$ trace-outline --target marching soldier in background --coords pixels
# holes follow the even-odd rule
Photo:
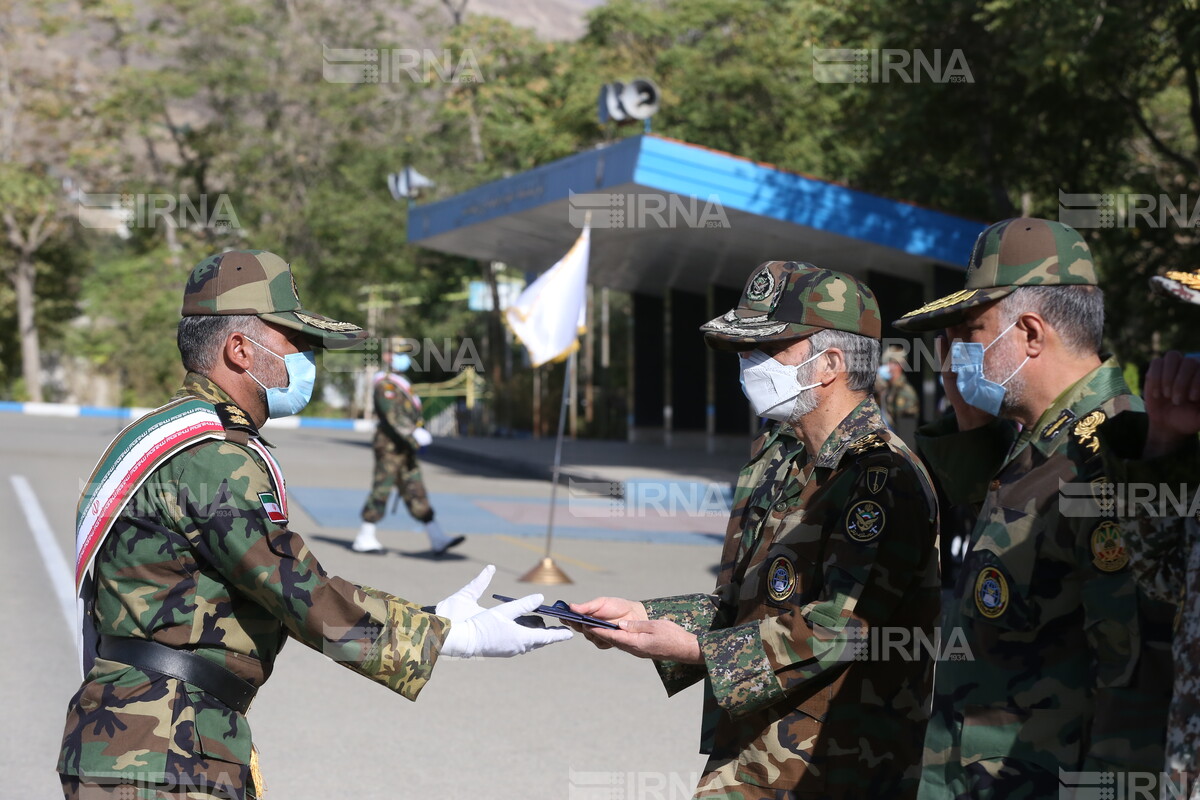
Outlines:
[[[358,552],[381,553],[385,550],[376,535],[376,525],[385,515],[388,500],[395,486],[412,517],[423,524],[433,553],[439,556],[465,541],[463,536],[448,537],[437,522],[421,474],[416,452],[432,442],[432,437],[424,427],[421,401],[404,375],[411,365],[411,357],[402,344],[391,346],[383,354],[384,370],[377,373],[374,378],[373,401],[377,424],[373,445],[374,457],[373,486],[361,512],[363,524],[351,548]]]
[[[87,484],[78,508],[76,577],[80,603],[84,683],[70,701],[57,769],[67,800],[169,800],[261,797],[263,788],[246,712],[289,636],[408,699],[417,699],[439,657],[512,656],[570,636],[570,631],[526,629],[513,620],[542,602],[537,594],[484,611],[477,602],[495,569],[491,566],[431,612],[398,597],[326,574],[302,538],[288,528],[288,501],[283,476],[258,428],[268,419],[298,413],[309,401],[315,376],[314,347],[349,346],[362,339],[362,329],[302,309],[288,264],[274,254],[254,250],[225,252],[203,260],[192,272],[185,293],[177,340],[186,374],[182,388],[170,402],[130,425],[110,445]]]
[[[902,352],[893,349],[883,354],[875,385],[875,395],[877,403],[883,412],[885,421],[911,447],[915,442],[915,433],[920,406],[918,394],[905,375],[906,364]]]
[[[1097,513],[1066,514],[1059,486],[1088,487],[1104,475],[1097,427],[1120,414],[1141,417],[1142,404],[1126,387],[1116,360],[1102,358],[1103,302],[1089,248],[1074,229],[1044,219],[1014,219],[992,225],[979,236],[970,259],[965,289],[909,314],[893,324],[904,331],[947,330],[952,368],[943,375],[956,414],[919,432],[919,448],[952,503],[979,512],[944,622],[945,629],[962,631],[974,659],[938,664],[933,713],[928,727],[920,799],[1057,798],[1062,773],[1159,772],[1170,685],[1170,608],[1138,591],[1116,522]]]
[[[879,641],[933,641],[938,612],[937,509],[930,479],[903,443],[885,424],[871,395],[878,368],[881,325],[876,299],[868,288],[848,275],[792,262],[767,262],[753,272],[738,307],[702,327],[711,348],[739,352],[743,386],[756,414],[772,421],[754,444],[751,459],[739,476],[715,592],[641,602],[602,597],[573,607],[575,611],[621,622],[621,631],[587,628],[588,639],[654,660],[669,695],[705,680],[705,720],[702,751],[711,754],[696,797],[785,800],[792,798],[912,798],[915,794],[933,670],[933,655],[910,646],[902,652],[880,653]]]
[[[1200,516],[1197,511],[1200,506],[1200,440],[1200,353],[1185,355],[1174,351],[1154,360],[1146,375],[1143,394],[1149,418],[1148,432],[1142,425],[1127,425],[1120,417],[1101,427],[1099,434],[1110,449],[1106,451],[1107,476],[1117,496],[1108,499],[1117,504],[1122,518],[1130,566],[1147,596],[1180,605],[1174,642],[1175,676],[1167,730],[1166,766],[1174,791],[1186,786],[1193,800],[1200,800]],[[1173,272],[1151,279],[1157,291],[1200,306],[1200,269],[1189,273]],[[1167,503],[1168,493],[1175,504]]]

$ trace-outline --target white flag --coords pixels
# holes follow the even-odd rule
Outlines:
[[[578,348],[577,337],[586,331],[586,292],[590,247],[590,229],[585,227],[581,235],[563,258],[527,287],[505,312],[507,322],[512,331],[527,347],[534,367],[565,357]]]

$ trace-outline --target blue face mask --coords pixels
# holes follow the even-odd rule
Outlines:
[[[1196,352],[1194,353],[1190,353],[1185,356],[1187,358],[1200,360],[1200,352]]]
[[[280,356],[249,337],[245,337],[250,341],[271,355],[284,361],[288,376],[288,384],[286,388],[266,387],[251,373],[246,373],[265,390],[268,407],[268,417],[274,419],[298,414],[310,402],[316,377],[315,356],[314,351],[301,352]]]
[[[881,365],[877,371],[878,376],[881,380],[890,381],[891,377],[891,371],[889,365]]]
[[[993,416],[998,416],[1006,393],[1005,385],[1028,363],[1029,357],[1006,379],[998,384],[987,379],[984,375],[984,353],[1017,325],[1015,321],[985,347],[980,343],[970,342],[954,342],[951,348],[951,369],[956,375],[958,388],[964,400],[972,406]]]
[[[411,365],[411,357],[406,353],[396,353],[391,356],[390,366],[393,371],[402,373],[407,371]]]

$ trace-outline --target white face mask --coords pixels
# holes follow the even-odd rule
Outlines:
[[[792,416],[797,400],[801,393],[816,388],[820,383],[803,386],[798,383],[798,373],[800,368],[824,354],[824,349],[798,365],[783,365],[765,353],[756,350],[740,360],[742,388],[756,415],[777,421],[788,422]]]

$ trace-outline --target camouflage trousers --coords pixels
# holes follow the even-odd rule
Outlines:
[[[826,800],[827,795],[821,794],[799,793],[787,790],[751,786],[738,781],[733,777],[731,768],[706,773],[700,781],[693,800]],[[736,762],[729,762],[731,766]]]
[[[257,800],[258,796],[252,786],[248,787],[243,797],[235,797],[223,791],[198,787],[191,788],[177,784],[157,784],[135,783],[102,784],[81,782],[79,777],[59,774],[65,800]]]
[[[410,447],[398,445],[386,435],[377,434],[374,441],[374,455],[375,459],[372,488],[362,510],[361,517],[364,522],[376,523],[386,515],[386,506],[393,487],[396,487],[410,514],[419,522],[426,523],[433,520],[434,516],[415,453]]]
[[[917,786],[916,780],[885,781],[882,789],[871,785],[870,777],[856,776],[857,780],[846,783],[831,782],[820,788],[774,788],[751,786],[739,778],[740,766],[737,759],[726,760],[710,759],[692,800],[864,800],[877,797],[889,800],[914,800]]]

